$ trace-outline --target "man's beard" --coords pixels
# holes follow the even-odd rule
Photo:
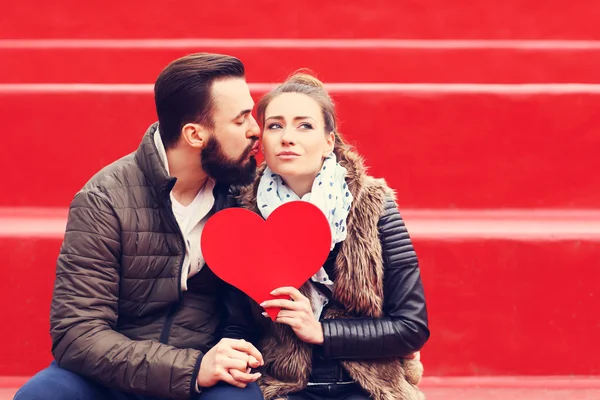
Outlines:
[[[220,142],[212,135],[208,140],[206,147],[201,152],[201,161],[202,167],[208,175],[217,181],[233,185],[246,185],[252,183],[255,177],[257,162],[254,156],[248,157],[254,145],[255,140],[248,146],[237,160],[233,160],[229,158],[224,154]]]

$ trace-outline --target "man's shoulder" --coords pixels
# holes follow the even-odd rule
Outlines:
[[[85,194],[97,195],[105,198],[110,201],[118,198],[127,193],[131,194],[132,189],[137,188],[143,189],[148,187],[148,183],[140,167],[135,158],[135,152],[127,155],[105,166],[90,178],[76,195]]]

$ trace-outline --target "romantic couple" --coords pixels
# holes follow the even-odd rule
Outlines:
[[[50,315],[53,362],[29,380],[17,393],[14,399],[194,399],[293,400],[338,399],[410,400],[425,398],[417,386],[423,372],[418,352],[429,338],[427,310],[417,257],[391,189],[381,180],[369,176],[359,154],[346,144],[338,130],[334,106],[322,83],[311,75],[295,74],[261,98],[256,107],[257,122],[252,115],[254,103],[245,79],[244,65],[235,57],[200,52],[173,61],[158,75],[154,91],[158,122],[150,126],[136,151],[102,169],[77,193],[71,203],[65,235],[56,266],[56,277]],[[204,262],[199,240],[209,216],[228,207],[245,207],[266,219],[278,206],[295,199],[311,202],[322,210],[330,224],[332,241],[329,256],[320,270],[298,290],[284,286],[276,292],[286,298],[259,304],[219,279]],[[275,321],[262,315],[269,307],[282,307]],[[258,246],[272,245],[249,231],[248,238]],[[256,154],[262,149],[266,163],[257,168]]]

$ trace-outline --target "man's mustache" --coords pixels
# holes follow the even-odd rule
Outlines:
[[[258,140],[259,139],[252,139],[250,144],[249,145],[244,151],[242,155],[242,158],[245,158],[252,150],[255,144]]]

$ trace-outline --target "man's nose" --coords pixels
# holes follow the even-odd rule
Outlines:
[[[250,114],[250,127],[247,133],[247,137],[249,138],[253,138],[254,137],[258,138],[260,134],[260,128],[257,122],[254,117]]]

